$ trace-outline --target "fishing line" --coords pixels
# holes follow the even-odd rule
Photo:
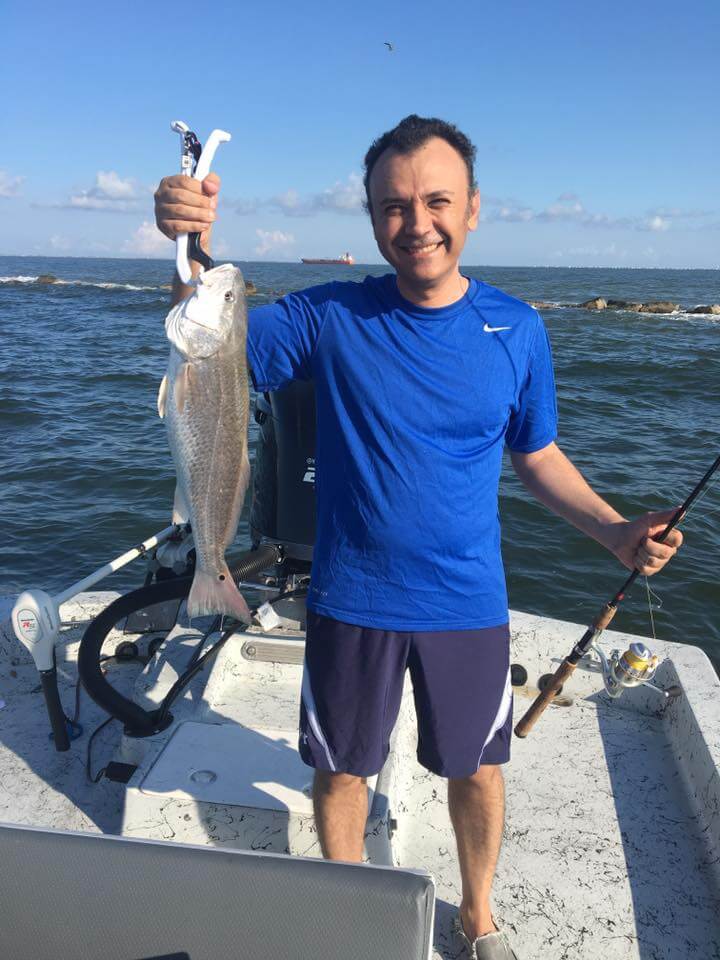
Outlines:
[[[663,606],[663,602],[660,596],[649,587],[649,578],[645,576],[645,582],[648,605],[648,610],[653,640],[657,640],[655,621],[653,610],[653,599],[656,601],[655,610],[661,610]],[[718,483],[720,479],[716,474],[696,498],[686,511],[682,519],[684,522],[698,505]],[[720,513],[720,505],[713,510],[704,513],[705,516],[713,516]],[[673,491],[668,499],[673,500],[679,499]]]
[[[655,641],[657,639],[655,629],[655,624],[652,605],[652,600],[651,591],[649,586],[648,577],[644,576],[647,595],[648,604],[648,608],[652,632],[652,636]]]

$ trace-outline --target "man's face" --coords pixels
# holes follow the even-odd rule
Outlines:
[[[388,149],[381,155],[371,173],[369,188],[374,234],[381,254],[395,268],[402,286],[411,289],[426,289],[439,286],[457,273],[457,264],[469,231],[477,228],[480,202],[478,192],[469,197],[468,172],[462,157],[451,145],[441,138],[432,138],[414,152],[405,155]]]

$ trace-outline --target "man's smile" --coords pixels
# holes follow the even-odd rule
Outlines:
[[[436,241],[431,243],[415,244],[396,244],[400,249],[413,258],[423,258],[431,255],[444,245],[443,241]]]

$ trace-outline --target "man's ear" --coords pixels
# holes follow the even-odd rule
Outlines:
[[[471,196],[468,207],[468,227],[470,231],[477,229],[479,218],[480,207],[481,203],[479,190],[476,190]]]

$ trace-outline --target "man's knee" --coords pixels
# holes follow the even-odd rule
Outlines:
[[[368,778],[345,773],[340,773],[316,769],[314,777],[314,794],[331,795],[356,793],[366,788]]]
[[[502,766],[498,764],[486,764],[480,766],[475,774],[462,778],[451,778],[451,783],[457,785],[460,789],[471,790],[482,790],[490,788],[496,788],[504,782],[502,770]]]

